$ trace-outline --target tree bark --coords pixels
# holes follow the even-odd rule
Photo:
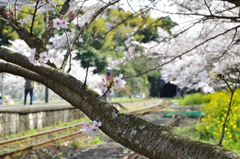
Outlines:
[[[98,120],[102,122],[101,130],[110,137],[121,144],[147,157],[155,159],[223,159],[240,159],[240,155],[233,151],[230,151],[214,145],[198,142],[200,141],[194,141],[168,131],[166,127],[155,125],[128,113],[121,113],[115,108],[104,100],[100,95],[88,88],[82,88],[83,84],[82,82],[62,71],[48,66],[43,63],[41,67],[32,65],[28,62],[28,58],[19,53],[12,52],[7,49],[0,47],[0,58],[9,63],[0,62],[0,72],[5,72],[28,78],[44,84],[71,104],[85,113],[91,120]]]

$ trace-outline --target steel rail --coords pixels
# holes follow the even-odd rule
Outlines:
[[[13,139],[0,142],[0,147],[7,146],[5,145],[10,145],[17,142],[21,142],[25,141],[25,140],[30,138],[31,139],[43,137],[43,136],[48,135],[50,134],[64,131],[68,129],[72,129],[74,128],[81,127],[82,125],[82,123],[78,124],[76,124],[64,127],[63,127],[56,129],[51,130],[39,133],[31,135],[29,135]]]
[[[80,132],[76,132],[68,135],[62,136],[61,137],[46,141],[42,142],[32,145],[18,149],[4,153],[0,154],[0,158],[3,159],[8,159],[8,158],[16,156],[17,154],[23,152],[23,151],[26,152],[33,151],[31,150],[38,149],[44,147],[48,145],[56,144],[57,143],[61,140],[68,140],[73,138],[78,137],[83,134],[81,133],[83,132],[78,131]]]

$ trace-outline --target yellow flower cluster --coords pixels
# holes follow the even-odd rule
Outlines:
[[[197,129],[200,135],[200,140],[209,140],[215,142],[213,143],[218,143],[220,140],[222,134],[223,124],[224,123],[229,104],[230,100],[231,94],[228,90],[223,92],[217,92],[213,94],[211,94],[211,99],[209,103],[205,104],[203,104],[202,110],[205,114],[203,119],[202,120],[203,122],[198,124]],[[223,147],[229,149],[234,149],[238,151],[240,151],[240,144],[238,144],[240,139],[240,116],[239,118],[240,110],[240,91],[239,89],[235,91],[232,102],[231,107],[231,109],[227,120],[223,142]]]

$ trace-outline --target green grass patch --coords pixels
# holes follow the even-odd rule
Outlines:
[[[173,102],[177,102],[180,106],[191,105],[198,105],[200,104],[209,103],[211,98],[211,95],[209,94],[206,95],[201,93],[193,93],[195,94],[190,94],[183,97],[185,98],[173,99]]]
[[[141,98],[132,97],[131,99],[127,96],[123,96],[125,97],[115,97],[111,99],[111,101],[116,102],[130,101],[145,100]]]

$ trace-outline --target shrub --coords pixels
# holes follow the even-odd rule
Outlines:
[[[210,94],[204,95],[206,94],[199,93],[195,93],[193,94],[192,94],[184,96],[184,98],[177,101],[179,104],[180,105],[188,105],[201,104],[210,102],[211,96]]]
[[[211,100],[210,102],[203,105],[202,110],[203,110],[205,114],[203,120],[202,118],[202,123],[198,124],[197,129],[199,133],[200,137],[200,140],[209,140],[217,144],[220,140],[222,133],[222,128],[228,108],[231,95],[232,94],[228,91],[223,91],[225,92],[217,92],[213,94],[211,94]],[[234,94],[230,112],[226,125],[225,131],[225,135],[223,141],[223,147],[229,149],[236,149],[234,150],[240,151],[239,139],[240,135],[240,119],[237,114],[240,114],[240,98],[238,98],[240,94],[240,90],[238,88]]]

